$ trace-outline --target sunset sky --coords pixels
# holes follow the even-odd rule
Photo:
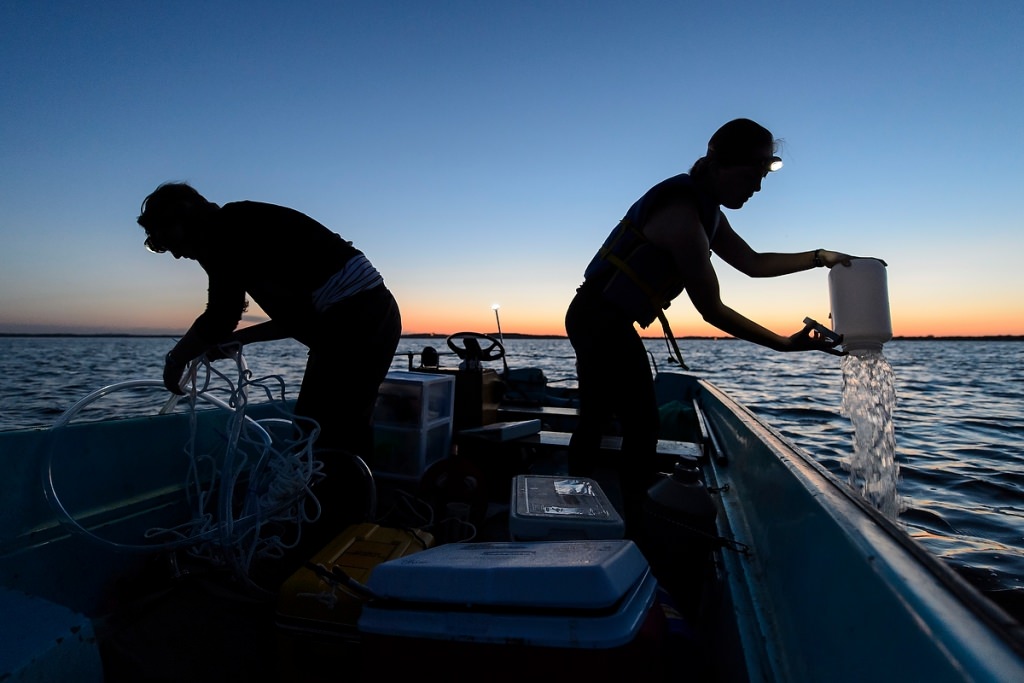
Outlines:
[[[563,315],[589,259],[630,204],[654,183],[688,169],[719,125],[735,117],[752,117],[783,139],[784,166],[742,210],[727,213],[736,230],[758,251],[801,251],[820,247],[886,259],[893,332],[898,336],[1024,334],[1024,1],[743,2],[421,1],[389,2],[60,2],[13,0],[0,6],[0,175],[0,332],[81,332],[182,333],[204,306],[206,277],[197,263],[147,253],[136,220],[142,199],[163,181],[187,180],[214,203],[254,200],[292,206],[353,241],[379,269],[401,305],[405,332],[494,331],[496,303],[504,333],[564,334]],[[795,333],[805,316],[829,319],[826,269],[769,280],[749,280],[715,258],[725,303],[779,333]],[[684,295],[667,311],[677,336],[721,334],[702,322]]]

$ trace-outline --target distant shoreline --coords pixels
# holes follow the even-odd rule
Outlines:
[[[0,332],[0,338],[169,338],[179,338],[181,334],[115,333],[14,333]],[[922,336],[894,336],[892,341],[1010,341],[1015,342],[1024,341],[1024,335],[992,335],[972,336],[940,335],[926,335]],[[537,335],[517,333],[502,333],[501,338],[507,339],[567,340],[567,335]],[[450,335],[439,333],[411,333],[402,335],[402,339],[445,339]],[[703,336],[679,336],[676,340],[700,340],[737,341],[735,337],[725,336],[721,337]],[[642,337],[649,340],[657,340],[664,339],[662,335]],[[486,332],[490,336],[499,337],[498,332]]]

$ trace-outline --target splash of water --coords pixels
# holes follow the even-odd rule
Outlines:
[[[895,519],[903,507],[898,491],[899,466],[895,458],[895,436],[892,416],[895,408],[895,386],[892,368],[881,351],[872,351],[861,355],[851,354],[842,358],[843,386],[841,414],[849,418],[853,428],[853,456],[841,464],[848,471],[850,484],[859,489],[867,500],[890,519]]]

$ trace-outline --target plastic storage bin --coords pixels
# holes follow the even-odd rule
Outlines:
[[[512,483],[512,498],[509,515],[509,530],[513,539],[522,540],[618,539],[623,537],[625,529],[623,520],[595,480],[581,477],[542,475],[517,475]]]
[[[402,371],[390,371],[380,387],[374,413],[374,451],[371,466],[375,474],[403,480],[418,480],[429,465],[448,455],[451,446],[455,388],[455,377],[451,375]]]

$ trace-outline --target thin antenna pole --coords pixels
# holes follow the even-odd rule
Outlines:
[[[491,306],[494,311],[497,325],[499,340],[504,346],[503,334],[502,336],[499,314],[500,304],[496,303]]]

